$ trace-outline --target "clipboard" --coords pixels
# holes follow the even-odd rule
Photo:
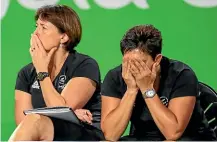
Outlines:
[[[23,112],[25,115],[32,114],[38,114],[46,116],[55,118],[67,121],[78,124],[78,125],[82,125],[82,123],[72,109],[68,107],[46,107],[44,108],[40,108],[28,110],[23,111]]]

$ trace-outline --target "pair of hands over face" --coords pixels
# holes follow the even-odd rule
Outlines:
[[[134,91],[138,91],[139,89],[143,92],[147,90],[148,89],[153,89],[157,73],[157,66],[160,64],[156,63],[152,63],[152,65],[153,66],[149,67],[151,65],[146,64],[148,63],[150,59],[149,55],[144,54],[138,51],[134,52],[131,51],[131,52],[125,54],[123,58],[122,67],[122,76],[127,86],[127,89],[129,89]]]

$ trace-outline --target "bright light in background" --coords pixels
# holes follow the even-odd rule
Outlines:
[[[0,19],[2,19],[5,15],[7,11],[9,4],[9,0],[1,0],[1,12]]]
[[[119,9],[124,7],[132,3],[136,5],[138,8],[142,9],[146,9],[150,8],[148,3],[147,0],[94,0],[95,4],[105,9]],[[42,6],[47,5],[51,5],[59,3],[62,0],[17,0],[19,4],[23,6],[24,8],[29,9],[35,10]],[[185,0],[183,1],[192,6],[202,8],[209,8],[216,7],[217,5],[217,0]],[[73,3],[79,8],[83,10],[87,10],[91,9],[91,7],[87,0],[71,0],[72,4]],[[1,19],[6,15],[9,4],[9,0],[1,0],[1,15],[0,19]]]
[[[216,7],[217,5],[217,0],[183,0],[190,5],[197,7],[205,8],[209,8]]]
[[[35,10],[45,5],[53,5],[59,3],[60,0],[18,0],[19,3],[24,7],[28,9],[34,9]]]

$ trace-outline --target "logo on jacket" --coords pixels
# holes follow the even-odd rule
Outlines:
[[[36,80],[32,85],[31,87],[36,89],[40,89],[40,87],[38,81]]]
[[[160,99],[162,103],[166,106],[168,106],[168,102],[169,102],[167,97],[163,96],[161,96]]]
[[[65,89],[63,88],[67,85],[65,83],[66,79],[66,75],[62,75],[59,77],[58,88]]]

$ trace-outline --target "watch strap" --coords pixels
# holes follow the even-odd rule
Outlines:
[[[40,72],[37,74],[37,78],[39,81],[43,81],[46,77],[49,77],[49,73],[47,72]]]

